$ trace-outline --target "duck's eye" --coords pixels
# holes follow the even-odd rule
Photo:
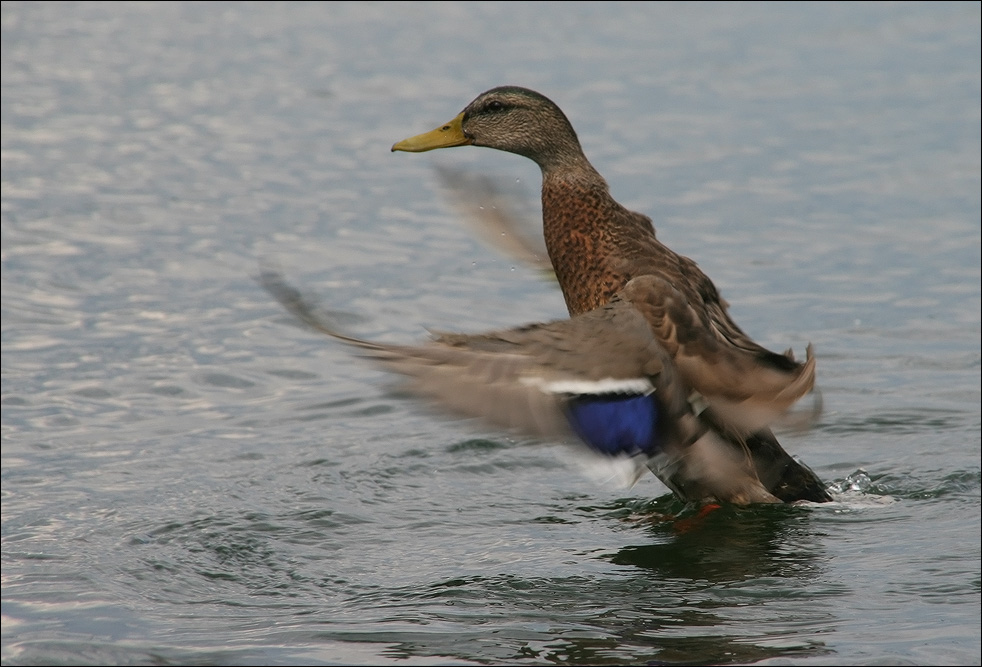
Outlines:
[[[501,102],[497,100],[493,100],[487,103],[486,108],[489,111],[500,111],[504,109],[505,105]]]

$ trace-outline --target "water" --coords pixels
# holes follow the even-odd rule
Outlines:
[[[980,12],[978,3],[829,4],[465,3],[86,4],[5,2],[2,11],[2,523],[3,664],[676,664],[980,664]],[[815,344],[826,410],[814,429],[782,434],[782,442],[832,484],[838,502],[826,506],[724,509],[701,519],[681,509],[652,477],[627,490],[589,474],[558,444],[530,444],[433,415],[389,389],[389,379],[339,346],[295,325],[252,279],[263,263],[274,263],[361,336],[390,341],[419,340],[428,328],[474,331],[564,315],[556,287],[481,242],[444,198],[433,165],[491,175],[506,182],[534,219],[538,173],[527,160],[482,149],[460,148],[421,156],[389,153],[391,143],[450,119],[478,92],[505,83],[531,86],[556,100],[571,117],[591,158],[622,202],[653,216],[665,243],[697,260],[730,300],[736,321],[772,350]]]

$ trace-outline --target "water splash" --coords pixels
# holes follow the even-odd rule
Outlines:
[[[837,512],[842,511],[842,507],[853,508],[888,505],[898,502],[898,498],[888,495],[879,495],[873,492],[875,486],[871,477],[864,469],[860,468],[843,479],[829,483],[828,488],[834,499],[834,503],[827,503]]]
[[[829,491],[834,494],[859,493],[867,493],[872,486],[872,481],[870,476],[864,469],[860,468],[840,481],[832,482],[829,486]]]

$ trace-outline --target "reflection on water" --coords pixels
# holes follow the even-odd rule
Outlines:
[[[794,580],[815,577],[816,562],[827,556],[817,551],[821,545],[808,524],[808,510],[800,507],[769,507],[742,509],[724,507],[714,511],[675,521],[652,529],[653,533],[665,536],[664,540],[640,546],[626,546],[610,559],[615,563],[646,569],[659,576],[705,581],[714,584],[724,584],[764,577],[790,577],[792,587],[802,583]]]
[[[840,588],[821,590],[815,583],[824,573],[823,563],[828,557],[809,523],[808,508],[722,509],[680,528],[677,520],[666,521],[660,513],[675,502],[666,500],[626,519],[631,523],[652,525],[644,530],[651,541],[600,557],[624,568],[614,577],[575,576],[563,578],[529,579],[512,576],[454,578],[418,589],[366,591],[350,599],[351,604],[387,609],[374,631],[325,628],[324,637],[335,640],[391,643],[385,654],[401,658],[438,655],[477,661],[537,661],[567,664],[709,664],[748,663],[770,658],[825,655],[831,651],[824,642],[834,626],[833,605],[823,600],[847,591]],[[472,633],[446,632],[445,628],[476,623],[482,631]],[[756,631],[749,634],[742,622],[753,617]],[[652,523],[651,508],[660,516]]]

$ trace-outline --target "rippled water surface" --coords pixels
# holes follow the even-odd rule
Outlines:
[[[2,3],[2,587],[4,664],[700,664],[980,664],[980,9],[978,3],[821,4],[521,3]],[[419,155],[389,153],[392,142],[447,121],[480,91],[506,83],[536,88],[562,105],[618,199],[653,216],[662,241],[697,260],[725,294],[741,326],[773,350],[815,344],[825,411],[813,429],[781,434],[785,446],[830,482],[838,501],[825,506],[723,509],[702,518],[679,506],[653,477],[625,489],[587,470],[558,443],[525,443],[431,414],[391,389],[389,379],[340,346],[297,326],[253,280],[261,265],[274,264],[360,335],[386,341],[418,341],[428,328],[472,331],[564,316],[556,286],[487,246],[443,195],[434,166],[497,177],[534,227],[539,173],[523,158],[472,147]]]

